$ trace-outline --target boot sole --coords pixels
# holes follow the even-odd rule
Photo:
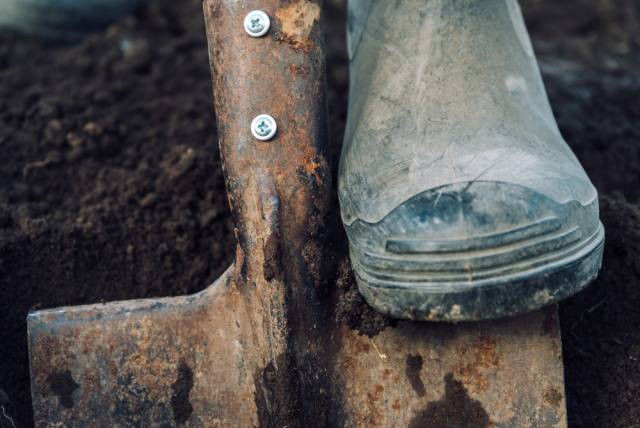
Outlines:
[[[600,222],[597,231],[584,239],[577,228],[561,230],[537,235],[532,238],[473,251],[474,242],[440,253],[429,254],[429,243],[406,243],[389,241],[386,254],[378,255],[357,252],[351,247],[351,258],[359,289],[368,303],[377,310],[396,318],[419,320],[448,321],[469,321],[507,317],[535,310],[566,298],[585,288],[597,275],[602,263],[604,240],[604,228]],[[542,224],[538,228],[547,227]]]

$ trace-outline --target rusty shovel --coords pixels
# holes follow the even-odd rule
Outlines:
[[[219,141],[238,245],[234,264],[204,291],[189,296],[120,302],[31,312],[28,323],[32,393],[36,427],[186,427],[324,427],[479,426],[566,426],[561,349],[556,307],[515,319],[459,325],[429,324],[403,321],[373,337],[364,336],[334,320],[336,292],[332,286],[336,245],[331,237],[338,210],[333,199],[328,147],[324,72],[325,66],[320,2],[305,0],[204,0],[204,6],[215,97]],[[261,9],[271,20],[270,30],[263,37],[250,37],[242,28],[246,14],[255,9]],[[266,113],[277,122],[277,132],[270,141],[259,141],[249,130],[253,118]]]

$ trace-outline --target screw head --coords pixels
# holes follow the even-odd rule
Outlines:
[[[270,140],[275,136],[277,129],[277,125],[275,120],[269,115],[265,114],[261,114],[254,118],[251,124],[251,129],[253,136],[257,139],[261,141],[266,141]]]
[[[246,15],[244,21],[244,26],[246,33],[252,37],[261,37],[265,35],[269,30],[270,26],[270,19],[268,15],[264,12],[260,10],[253,10]]]

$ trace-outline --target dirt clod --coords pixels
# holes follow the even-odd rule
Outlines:
[[[338,277],[336,284],[339,290],[339,299],[336,306],[336,318],[339,323],[342,323],[356,330],[361,334],[371,337],[375,336],[388,327],[394,326],[396,322],[390,318],[377,312],[368,305],[358,291],[354,276],[349,263],[346,259],[340,262],[338,269]]]

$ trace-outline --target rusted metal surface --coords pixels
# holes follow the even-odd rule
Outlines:
[[[334,322],[331,284],[334,244],[329,237],[339,211],[333,204],[326,126],[323,51],[319,3],[305,0],[205,0],[204,7],[212,66],[219,139],[238,243],[236,262],[222,277],[202,292],[192,296],[124,302],[35,312],[28,317],[33,398],[36,426],[93,427],[116,426],[270,427],[325,426],[365,427],[448,426],[462,418],[479,426],[565,426],[565,410],[560,341],[556,307],[518,319],[479,324],[445,325],[402,322],[370,339]],[[259,7],[272,17],[272,30],[264,38],[251,38],[242,30],[245,13]],[[279,124],[275,139],[263,143],[251,137],[250,120],[261,113],[271,114]]]
[[[402,322],[395,328],[390,328],[373,338],[358,335],[344,328],[340,330],[342,342],[335,368],[337,377],[344,380],[342,393],[345,425],[363,427],[444,427],[455,426],[496,427],[566,427],[566,415],[561,348],[556,306],[518,318],[479,323],[457,324]]]
[[[253,344],[261,359],[257,365],[265,374],[257,386],[256,395],[260,424],[266,426],[294,426],[304,422],[326,425],[328,416],[328,380],[325,354],[327,336],[323,335],[327,317],[326,305],[320,305],[318,298],[324,275],[324,238],[327,232],[331,186],[327,133],[324,72],[325,66],[319,2],[305,1],[250,1],[212,0],[204,2],[204,8],[213,76],[218,133],[231,209],[235,219],[238,242],[236,286],[243,291],[255,339]],[[264,38],[249,38],[240,28],[245,16],[250,10],[260,8],[272,18],[271,29]],[[249,131],[250,120],[262,113],[271,115],[279,125],[277,135],[268,142],[257,141]]]
[[[256,373],[250,370],[256,365],[251,328],[241,303],[242,297],[233,287],[233,271],[229,271],[203,293],[187,297],[134,301],[39,312],[30,315],[29,324],[32,388],[36,426],[83,427],[127,426],[176,426],[186,422],[191,426],[251,426],[257,423],[254,398]]]

